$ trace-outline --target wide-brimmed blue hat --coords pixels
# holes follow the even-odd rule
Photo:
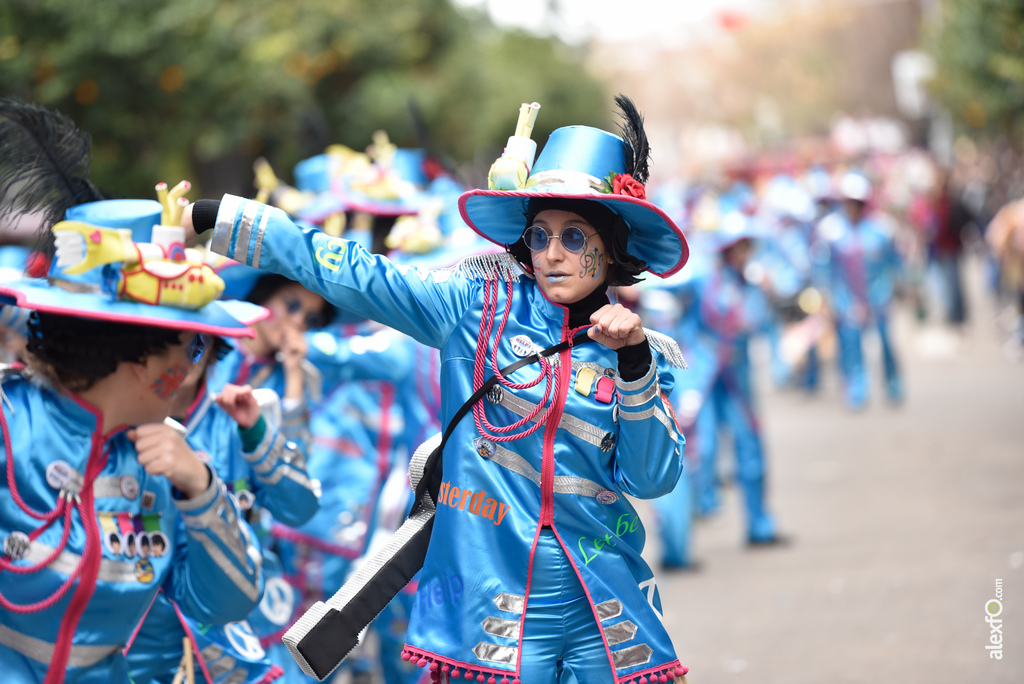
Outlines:
[[[67,316],[206,333],[226,337],[251,337],[255,334],[248,326],[266,317],[267,309],[245,302],[207,301],[211,292],[219,293],[224,285],[198,252],[185,249],[183,231],[179,242],[174,231],[160,225],[163,207],[159,202],[142,200],[109,200],[79,205],[68,210],[64,221],[53,227],[58,246],[58,258],[53,259],[47,278],[26,278],[0,284],[0,303]]]
[[[372,166],[363,173],[356,175],[343,174],[334,178],[331,187],[333,195],[350,210],[364,212],[378,216],[394,216],[415,215],[419,210],[423,199],[424,189],[428,182],[424,167],[426,155],[424,150],[415,148],[393,148],[385,155],[378,155]]]
[[[620,96],[617,100],[623,109],[630,130],[637,149],[621,137],[599,129],[585,126],[572,126],[555,129],[534,164],[524,163],[529,172],[521,186],[510,190],[492,189],[467,191],[459,199],[460,211],[467,224],[487,239],[500,245],[510,245],[520,238],[525,228],[529,201],[535,198],[560,198],[598,202],[622,218],[628,227],[628,253],[646,262],[648,271],[663,278],[681,269],[688,259],[689,249],[682,232],[665,212],[646,199],[646,140],[639,115],[627,99]],[[513,142],[511,137],[503,160],[508,158]]]

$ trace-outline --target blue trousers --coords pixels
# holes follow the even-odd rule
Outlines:
[[[837,330],[840,346],[840,363],[845,385],[845,397],[848,406],[853,409],[861,409],[868,399],[868,377],[862,347],[862,335],[867,326],[855,326],[840,320],[837,324]],[[901,400],[903,391],[898,370],[898,366],[890,339],[887,317],[882,314],[877,314],[875,320],[882,347],[884,369],[888,396],[893,401]]]
[[[571,564],[552,532],[546,528],[541,534],[534,556],[533,571],[524,624],[520,679],[525,684],[612,684],[615,680],[594,613]]]
[[[719,480],[717,459],[719,429],[727,429],[733,437],[736,464],[736,478],[743,490],[745,501],[748,540],[760,541],[771,539],[776,534],[776,524],[765,504],[765,461],[761,439],[747,375],[733,368],[727,368],[715,381],[697,416],[695,426],[701,465],[697,484],[698,510],[703,514],[714,513],[719,507]]]

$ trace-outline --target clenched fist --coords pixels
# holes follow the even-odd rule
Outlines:
[[[203,493],[210,485],[210,472],[177,431],[164,423],[151,423],[127,431],[127,436],[135,445],[138,461],[149,475],[166,477],[187,498],[193,498]]]
[[[588,331],[588,336],[596,341],[613,350],[642,343],[646,338],[639,315],[620,304],[608,304],[599,309],[591,315],[592,326]]]

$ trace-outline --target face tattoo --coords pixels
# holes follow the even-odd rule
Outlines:
[[[604,261],[603,256],[596,246],[592,246],[588,244],[586,250],[581,254],[580,259],[582,270],[578,277],[583,278],[590,273],[592,278],[597,278],[602,274]]]

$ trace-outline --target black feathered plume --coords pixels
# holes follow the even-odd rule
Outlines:
[[[620,110],[621,121],[619,128],[623,138],[627,144],[626,155],[626,172],[641,184],[646,184],[649,174],[649,162],[650,150],[643,124],[643,117],[629,98],[621,94],[615,97],[615,101]]]
[[[0,100],[0,226],[13,223],[26,216],[37,226],[41,246],[46,245],[50,227],[63,218],[67,209],[77,204],[102,199],[101,195],[88,179],[91,156],[91,138],[64,115],[41,106],[4,98]]]

